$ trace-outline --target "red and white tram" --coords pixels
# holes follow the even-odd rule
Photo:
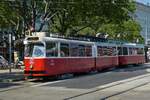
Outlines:
[[[25,39],[26,43],[25,44],[25,56],[24,60],[25,68],[24,70],[25,76],[54,76],[61,75],[67,73],[76,73],[87,72],[95,70],[99,70],[98,71],[103,69],[121,65],[134,64],[144,63],[145,62],[144,55],[144,46],[139,44],[124,43],[120,44],[107,42],[103,42],[97,41],[98,42],[90,41],[74,40],[62,38],[52,37],[36,37],[32,36],[34,37],[29,37]]]

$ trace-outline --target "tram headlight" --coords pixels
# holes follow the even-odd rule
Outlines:
[[[33,69],[33,67],[34,66],[30,65],[30,69]]]

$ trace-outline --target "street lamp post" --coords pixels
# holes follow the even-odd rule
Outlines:
[[[149,26],[148,27],[149,23],[149,13],[146,13],[145,19],[145,23],[146,27],[145,28],[145,44],[148,45],[149,45],[149,41],[148,34],[149,30],[148,32]],[[148,0],[146,6],[149,7],[149,5]]]
[[[12,46],[12,44],[11,46],[12,42],[12,40],[11,36],[12,38],[11,33],[9,33],[9,71],[11,74],[11,68],[12,56],[12,48],[11,50]]]
[[[146,21],[145,25],[146,23],[145,32],[145,42],[146,46],[148,43],[147,39],[148,41],[148,32],[147,34],[148,28],[147,30],[148,26],[147,23],[148,19],[146,14],[146,18],[145,21],[146,19],[145,23]]]

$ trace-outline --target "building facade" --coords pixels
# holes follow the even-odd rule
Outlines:
[[[150,6],[148,3],[147,5],[145,4],[140,3],[136,2],[136,10],[134,16],[134,17],[136,20],[137,21],[140,23],[142,29],[141,30],[141,34],[145,40],[145,44],[149,44],[150,46]]]

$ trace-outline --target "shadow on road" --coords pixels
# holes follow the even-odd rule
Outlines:
[[[142,71],[140,70],[147,71],[145,70],[150,69],[150,66],[146,65],[142,64],[144,65],[140,64],[142,65],[131,65],[118,67],[115,69],[111,71],[116,72],[127,72],[138,71]]]
[[[20,86],[22,84],[14,83],[4,82],[0,82],[0,90],[3,88],[8,88],[14,86]]]

